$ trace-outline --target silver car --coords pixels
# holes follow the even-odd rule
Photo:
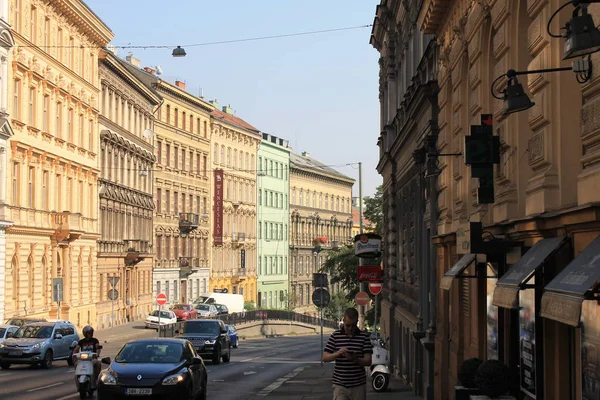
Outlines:
[[[11,338],[14,334],[19,328],[19,326],[11,325],[0,325],[0,343],[4,342],[6,339]]]
[[[196,304],[195,307],[196,308],[198,312],[198,316],[202,318],[214,318],[218,315],[218,311],[216,307],[214,305],[210,304]]]

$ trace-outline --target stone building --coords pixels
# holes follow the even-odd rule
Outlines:
[[[300,313],[317,314],[317,308],[312,304],[313,274],[319,271],[329,251],[351,243],[352,223],[352,210],[351,206],[353,179],[342,174],[311,157],[307,151],[299,155],[291,152],[289,173],[290,191],[290,207],[289,250],[290,264],[289,270],[290,290],[289,307]]]
[[[433,394],[433,374],[435,323],[435,309],[430,301],[436,282],[430,278],[435,274],[435,256],[431,241],[437,229],[437,214],[435,196],[437,186],[436,153],[435,145],[438,133],[437,108],[437,47],[432,35],[424,35],[416,25],[421,0],[402,1],[382,0],[376,11],[376,16],[370,43],[381,53],[379,94],[381,109],[381,124],[378,142],[380,157],[377,170],[383,176],[384,256],[384,286],[381,297],[381,325],[385,337],[390,339],[390,357],[394,373],[410,386],[415,394],[430,398]]]
[[[100,90],[98,74],[98,53],[114,37],[108,27],[81,1],[64,0],[42,1],[21,1],[11,0],[9,21],[16,46],[12,52],[8,77],[9,93],[8,111],[14,132],[6,156],[9,161],[6,216],[14,224],[7,229],[6,256],[10,266],[6,269],[5,316],[22,315],[69,319],[78,326],[96,323],[96,305],[98,301],[98,288],[96,256],[99,236],[98,211],[99,147],[98,117]],[[58,288],[62,298],[60,304],[53,300],[53,292]],[[63,284],[56,286],[54,279],[60,279]]]
[[[98,243],[98,260],[97,275],[99,292],[97,306],[98,328],[145,317],[152,309],[153,229],[154,203],[153,199],[154,143],[154,111],[161,102],[159,95],[141,82],[128,70],[123,61],[110,51],[101,51],[99,71],[101,87],[100,124],[100,178],[99,183],[100,231],[101,237]],[[109,294],[111,288],[117,290],[117,299]]]

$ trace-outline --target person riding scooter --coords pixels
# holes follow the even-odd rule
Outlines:
[[[81,351],[90,351],[96,353],[98,358],[93,360],[94,374],[94,378],[92,382],[92,389],[96,387],[97,380],[101,371],[101,363],[99,359],[102,347],[97,339],[93,337],[94,333],[94,329],[92,326],[88,325],[83,328],[83,334],[84,338],[79,341],[74,350],[73,355]],[[76,362],[76,358],[77,357],[73,356],[74,362]]]

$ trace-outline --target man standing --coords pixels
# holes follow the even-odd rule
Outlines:
[[[347,308],[344,314],[342,326],[331,335],[324,350],[322,357],[323,362],[330,362],[335,360],[335,364],[332,381],[333,385],[333,400],[366,400],[366,378],[365,367],[371,365],[373,349],[368,334],[362,331],[357,327],[358,319],[358,311],[354,308]]]

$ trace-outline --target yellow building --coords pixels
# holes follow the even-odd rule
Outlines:
[[[12,66],[9,70],[9,112],[14,133],[7,154],[9,162],[7,197],[9,218],[14,224],[8,229],[6,241],[7,270],[5,316],[24,315],[69,319],[78,326],[95,323],[98,294],[96,257],[98,234],[98,177],[99,173],[98,104],[100,97],[98,73],[99,48],[106,46],[113,36],[108,27],[81,1],[69,0],[43,1],[20,1],[12,0],[9,19],[16,45],[12,53]],[[60,307],[52,298],[55,278],[62,278]]]
[[[145,317],[152,308],[153,230],[152,224],[154,211],[153,194],[154,144],[154,109],[162,102],[157,93],[144,85],[127,68],[125,62],[109,51],[101,51],[100,56],[101,62],[99,68],[101,85],[100,130],[100,182],[99,197],[101,238],[98,243],[98,265],[97,270],[99,294],[97,307],[98,321],[97,327],[101,328]]]
[[[290,255],[291,263],[289,273],[291,303],[297,312],[316,313],[318,309],[312,304],[311,295],[314,289],[312,285],[312,274],[318,272],[327,255],[327,251],[350,243],[353,225],[351,203],[354,180],[336,171],[311,157],[309,153],[303,152],[301,156],[293,153],[290,156]]]
[[[210,290],[219,289],[227,289],[229,293],[238,293],[244,296],[245,301],[257,302],[256,245],[256,155],[262,137],[257,129],[234,115],[230,107],[224,107],[222,112],[216,102],[212,102],[215,107],[211,114],[212,120],[212,133],[211,140],[213,173],[211,173],[213,193],[213,260],[210,284]],[[221,177],[222,193],[216,188]],[[217,194],[222,194],[222,202],[218,204]]]

